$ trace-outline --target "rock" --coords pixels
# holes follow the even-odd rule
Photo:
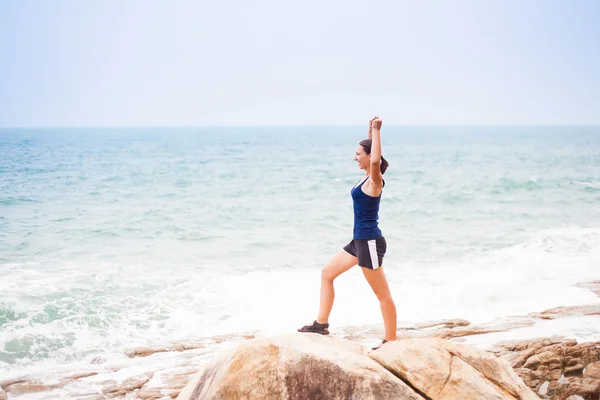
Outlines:
[[[182,374],[178,374],[167,378],[164,385],[162,386],[161,390],[163,394],[173,398],[177,397],[181,391],[190,380],[192,377],[193,373],[184,373]]]
[[[565,389],[564,396],[579,396],[585,400],[592,399],[596,400],[600,398],[600,363],[594,363],[587,366],[581,380],[574,381]]]
[[[49,391],[57,389],[62,387],[64,383],[52,384],[45,384],[41,382],[37,381],[19,380],[4,387],[4,391],[12,396],[19,396],[27,394]]]
[[[141,357],[145,357],[149,356],[153,354],[164,352],[169,352],[170,350],[165,347],[160,347],[143,347],[132,349],[127,350],[125,353],[127,357],[132,358]]]
[[[462,326],[451,328],[446,328],[438,330],[432,336],[444,339],[456,338],[474,335],[509,331],[513,329],[531,326],[536,323],[532,320],[520,320],[518,321],[513,321],[506,323],[502,323]]]
[[[595,393],[600,396],[600,363],[596,362],[598,363],[589,364],[586,368],[585,372],[584,372],[582,381],[582,385],[585,389]]]
[[[515,329],[532,326],[536,323],[534,318],[526,317],[518,317],[513,319],[477,325],[471,325],[468,321],[460,319],[434,321],[421,323],[412,328],[399,328],[397,331],[397,339],[401,340],[415,338],[431,338],[454,339],[468,336],[509,331]],[[383,336],[383,329],[376,329],[366,326],[359,326],[345,329],[346,335],[343,337],[350,340],[361,341],[368,339],[377,338]]]
[[[73,375],[69,377],[70,379],[75,380],[88,377],[97,375],[99,373],[97,372],[90,372],[86,373],[82,373]]]
[[[538,398],[523,382],[507,363],[482,350],[440,339],[408,339],[385,344],[382,348],[369,354],[359,345],[346,339],[309,334],[295,334],[266,339],[257,339],[246,342],[216,360],[204,370],[194,376],[177,398],[182,400],[215,399],[388,399],[440,400],[461,399],[533,400]]]
[[[588,365],[587,366],[583,376],[584,380],[587,379],[595,379],[599,381],[600,381],[600,362],[596,362]]]
[[[489,350],[509,363],[528,386],[543,398],[554,399],[565,399],[571,396],[579,396],[585,400],[592,399],[597,400],[600,396],[600,342],[577,343],[575,340],[551,338],[544,338],[517,342],[509,342],[501,343]]]
[[[107,397],[112,398],[121,398],[129,394],[135,390],[142,388],[143,385],[151,379],[152,375],[151,373],[138,376],[129,378],[125,380],[120,384],[108,386],[102,389],[102,393]]]
[[[3,389],[0,389],[0,400],[7,400],[7,396]]]
[[[78,395],[76,398],[78,400],[105,400],[106,398],[106,397],[100,394],[99,394],[94,393],[94,394],[83,395],[85,396]]]
[[[387,344],[371,355],[373,359],[404,380],[410,383],[412,387],[425,394],[430,398],[434,398],[442,392],[450,374],[451,354],[445,350],[439,339],[408,339]],[[429,344],[422,347],[423,342]]]
[[[576,316],[587,316],[600,315],[600,304],[590,304],[592,305],[558,307],[540,312],[531,313],[525,316],[517,316],[495,320],[483,324],[473,325],[467,320],[459,319],[428,321],[417,324],[409,328],[398,328],[397,333],[398,339],[436,337],[444,339],[457,339],[468,336],[510,331],[516,329],[535,325],[540,319],[545,320]],[[383,335],[383,329],[370,326],[353,326],[345,329],[346,333],[345,338],[352,340],[363,340],[368,338],[379,337]],[[600,281],[589,283],[588,288],[592,287],[600,289]]]
[[[155,400],[164,398],[164,394],[163,394],[161,389],[157,387],[152,387],[154,388],[142,388],[137,394],[137,398],[144,400]]]
[[[514,399],[516,397],[508,396],[498,387],[485,380],[482,375],[475,371],[466,363],[459,358],[452,357],[450,367],[450,374],[446,383],[442,391],[434,399],[439,400],[470,399],[478,399],[495,400]],[[524,398],[528,398],[537,398],[528,396]]]
[[[419,330],[442,326],[446,328],[452,328],[462,326],[468,326],[471,324],[469,321],[461,319],[453,319],[449,320],[429,321],[420,323],[415,326],[415,329]]]
[[[564,375],[568,377],[571,376],[581,376],[583,373],[584,368],[582,364],[577,364],[577,365],[564,368]]]
[[[163,399],[167,397],[172,398],[176,398],[184,387],[189,382],[191,377],[198,371],[195,369],[176,374],[167,376],[162,376],[158,373],[155,373],[154,378],[159,377],[159,381],[162,383],[160,387],[142,387],[137,394],[137,398],[145,400]]]
[[[0,381],[0,389],[5,390],[11,385],[18,383],[28,382],[26,381],[28,380],[22,377],[20,378],[16,378],[5,380]]]
[[[564,306],[558,307],[551,309],[538,313],[533,313],[527,315],[530,317],[542,319],[552,319],[576,315],[587,316],[596,315],[600,315],[600,304],[590,304],[592,305],[574,306]]]
[[[141,357],[146,357],[156,353],[167,352],[182,352],[188,350],[201,348],[205,348],[207,345],[205,341],[181,341],[179,342],[174,342],[166,346],[142,347],[128,350],[125,354],[130,358]],[[222,340],[221,337],[215,337],[213,340],[216,342]]]
[[[441,339],[412,339],[388,343],[370,356],[405,381],[419,393],[423,393],[425,398],[432,399],[511,399],[538,399],[535,395],[522,381],[507,363],[482,350],[469,346],[457,344]]]
[[[424,400],[420,396],[378,363],[363,354],[361,346],[341,338],[320,336],[316,334],[291,334],[268,339],[254,339],[241,344],[233,351],[220,357],[204,370],[195,375],[180,394],[178,399],[270,399],[274,400],[287,399],[310,400],[329,399],[397,399]]]

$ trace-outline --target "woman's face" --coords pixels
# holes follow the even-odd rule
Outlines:
[[[359,144],[357,147],[356,152],[353,160],[357,162],[360,169],[366,170],[370,162],[370,155],[367,154],[364,149],[362,145]]]

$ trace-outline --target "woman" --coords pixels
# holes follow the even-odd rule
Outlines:
[[[312,332],[327,335],[329,331],[328,319],[332,309],[335,295],[333,283],[334,279],[354,266],[359,265],[365,277],[379,300],[385,328],[385,336],[381,344],[373,349],[380,348],[385,342],[396,340],[396,310],[382,266],[383,257],[386,251],[386,242],[378,226],[378,214],[381,195],[384,183],[382,176],[388,165],[387,161],[381,156],[380,132],[383,121],[377,117],[370,120],[369,131],[369,138],[360,142],[357,147],[354,159],[358,164],[360,169],[365,170],[365,176],[351,190],[354,208],[354,221],[353,240],[341,250],[322,270],[321,279],[320,305],[318,317],[311,325],[304,326],[297,331],[302,332]]]

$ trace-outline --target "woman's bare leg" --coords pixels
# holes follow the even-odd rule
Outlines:
[[[327,323],[332,309],[335,295],[333,283],[334,279],[357,264],[357,258],[351,255],[344,250],[340,250],[325,266],[322,270],[321,277],[320,305],[317,320],[318,323]]]
[[[361,268],[365,277],[373,290],[379,301],[384,322],[385,332],[385,340],[390,341],[396,340],[397,320],[396,308],[390,292],[388,283],[382,267],[373,270],[366,268]]]

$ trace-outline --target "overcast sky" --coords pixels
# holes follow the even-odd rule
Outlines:
[[[0,0],[0,126],[166,126],[229,125],[358,125],[377,113],[391,125],[420,124],[600,124],[600,0],[460,0],[368,1],[200,0],[153,1],[149,0]]]

